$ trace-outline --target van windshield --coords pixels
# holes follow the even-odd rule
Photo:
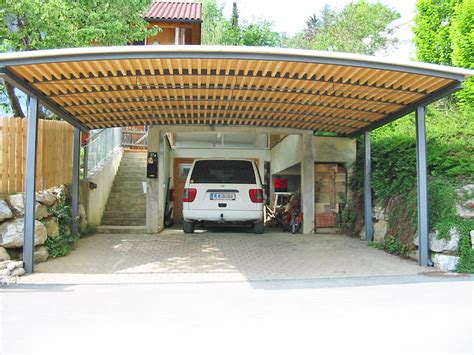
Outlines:
[[[248,161],[230,160],[202,160],[195,163],[190,180],[191,183],[224,183],[247,184],[256,184],[256,179],[253,167],[252,162]]]

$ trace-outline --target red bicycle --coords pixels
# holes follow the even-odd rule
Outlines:
[[[296,200],[292,200],[289,204],[288,208],[284,215],[283,222],[284,227],[284,231],[289,231],[293,234],[297,233],[300,229],[302,225],[303,218],[303,214],[299,202]]]

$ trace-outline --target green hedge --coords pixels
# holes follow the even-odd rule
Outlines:
[[[428,110],[427,117],[427,141],[428,161],[430,229],[438,229],[441,237],[448,237],[450,228],[455,226],[462,234],[460,253],[462,259],[460,267],[461,271],[473,272],[473,254],[470,250],[469,230],[474,229],[474,222],[457,217],[455,206],[459,198],[458,189],[466,183],[474,183],[474,142],[473,138],[474,126],[474,112],[439,106]],[[416,131],[414,115],[409,115],[371,133],[372,174],[371,183],[376,204],[384,206],[390,203],[392,215],[389,220],[389,234],[394,238],[405,243],[412,238],[416,230],[416,189],[417,183],[416,160]],[[363,146],[363,138],[358,138],[358,153],[355,171],[351,184],[357,196],[363,194],[364,151]],[[359,210],[359,214],[364,212]]]

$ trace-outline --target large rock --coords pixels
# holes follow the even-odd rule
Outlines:
[[[46,262],[49,257],[49,254],[47,248],[44,246],[37,246],[36,248],[35,246],[34,259],[35,264],[41,263],[42,262]]]
[[[8,261],[4,261],[0,262],[0,270],[2,270],[7,269],[8,265],[10,262],[10,260],[6,260]]]
[[[461,202],[457,204],[456,208],[459,215],[463,218],[474,218],[474,184],[465,185],[461,190],[457,191],[461,198]]]
[[[21,276],[25,274],[25,269],[21,267],[22,268],[15,268],[12,272],[11,270],[10,276],[13,277]]]
[[[455,252],[458,250],[460,238],[460,234],[456,228],[452,228],[450,231],[450,238],[443,238],[439,239],[438,237],[439,235],[437,231],[429,234],[430,250],[434,252]],[[413,242],[417,246],[419,246],[419,240],[417,235]]]
[[[385,220],[389,219],[387,217],[386,209],[382,207],[378,206],[375,206],[373,212],[373,217],[377,220]]]
[[[16,217],[24,217],[25,203],[24,195],[22,194],[14,194],[16,195],[11,195],[7,198],[9,202],[12,207],[13,212]]]
[[[88,224],[86,212],[83,205],[81,204],[79,204],[78,215],[79,213],[79,225],[80,231],[82,231],[86,229]]]
[[[36,196],[36,201],[48,207],[50,207],[54,205],[57,200],[55,195],[48,191],[43,191],[45,192],[37,193]]]
[[[16,268],[20,268],[23,267],[23,261],[12,261],[7,264],[7,269],[11,271],[12,271]]]
[[[47,190],[47,192],[53,194],[56,198],[58,200],[64,200],[69,194],[69,189],[67,185],[60,185],[62,186],[52,188]]]
[[[436,268],[442,271],[455,271],[459,262],[460,258],[457,256],[446,255],[440,254],[433,254],[432,259]]]
[[[374,241],[379,243],[383,242],[387,234],[388,228],[388,222],[384,220],[380,220],[373,224],[374,232]]]
[[[10,208],[6,202],[4,200],[0,199],[0,222],[5,221],[3,220],[9,219],[13,217],[13,214]]]
[[[1,227],[2,227],[0,239],[0,246],[7,248],[18,248],[23,246],[24,232],[24,218],[20,218],[13,221],[4,223]],[[47,233],[46,228],[41,222],[35,220],[35,245],[43,245],[47,237]]]
[[[0,247],[0,262],[7,261],[11,259],[10,255],[9,255],[4,247]]]
[[[37,220],[41,220],[49,216],[50,214],[46,206],[40,203],[36,203],[35,208],[35,219]]]
[[[56,217],[47,217],[43,222],[46,228],[47,232],[47,236],[54,237],[58,237],[60,234],[59,226],[58,221]]]

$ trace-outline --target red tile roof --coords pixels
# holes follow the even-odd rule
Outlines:
[[[149,22],[154,21],[176,21],[199,22],[201,21],[201,3],[181,2],[166,2],[158,1],[153,3],[149,9],[144,16],[144,19]]]

